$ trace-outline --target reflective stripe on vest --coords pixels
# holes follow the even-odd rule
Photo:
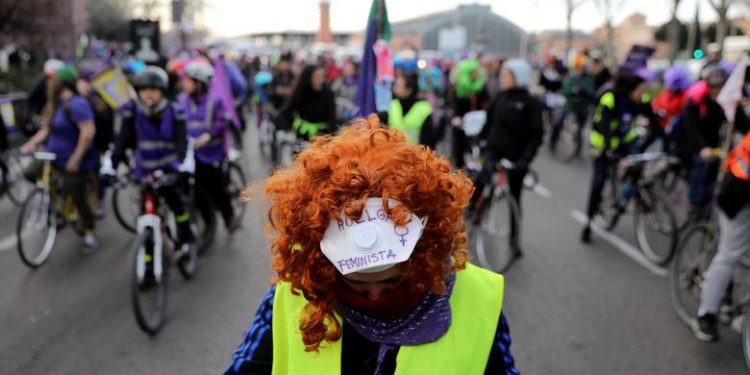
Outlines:
[[[728,166],[732,174],[736,177],[745,181],[750,181],[750,132],[748,132],[743,139],[741,143],[734,147],[727,159]]]
[[[424,123],[431,114],[433,110],[430,104],[426,101],[422,100],[415,102],[406,115],[403,114],[403,108],[399,100],[394,99],[391,104],[388,117],[390,127],[399,130],[405,134],[409,143],[414,144],[418,144],[422,127]]]
[[[161,141],[155,140],[138,140],[137,147],[142,150],[146,151],[150,151],[163,149],[168,150],[174,150],[176,145],[172,142]]]
[[[636,140],[638,137],[637,130],[630,128],[621,141],[620,136],[613,136],[612,134],[618,130],[620,124],[619,119],[614,119],[609,122],[610,136],[610,150],[617,150],[622,142],[628,144]],[[606,92],[601,97],[595,109],[593,120],[598,126],[603,126],[601,123],[602,112],[603,108],[607,108],[612,111],[615,109],[615,95],[611,92]],[[595,150],[603,151],[606,147],[605,136],[593,126],[590,135],[590,144]]]
[[[175,162],[179,159],[176,154],[172,153],[155,159],[141,159],[140,162],[141,166],[146,169],[153,170],[165,167],[171,163]]]
[[[396,357],[396,375],[413,374],[483,374],[492,347],[502,306],[504,283],[502,276],[467,263],[464,270],[457,272],[454,288],[450,298],[451,314],[451,324],[447,332],[435,342],[413,346],[401,346]],[[305,374],[336,375],[341,373],[342,338],[332,343],[323,341],[318,352],[306,352],[299,329],[301,314],[307,303],[302,294],[295,295],[291,293],[291,286],[287,283],[279,283],[275,290],[272,325],[273,355],[272,375],[288,375]],[[336,319],[341,323],[341,319],[337,314]]]
[[[305,120],[299,117],[296,117],[293,123],[293,131],[297,134],[302,136],[306,136],[310,139],[312,139],[321,131],[328,128],[328,124],[324,122],[314,123]]]

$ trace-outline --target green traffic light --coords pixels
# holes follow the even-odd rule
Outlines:
[[[693,55],[694,59],[700,59],[704,57],[704,53],[702,49],[696,49],[695,51],[694,49]]]

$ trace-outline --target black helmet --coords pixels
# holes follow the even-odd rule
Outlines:
[[[709,86],[714,87],[719,87],[723,86],[727,79],[729,74],[720,66],[716,65],[708,69],[705,76],[705,79]]]
[[[137,90],[143,88],[157,88],[166,91],[168,87],[168,74],[162,69],[155,66],[148,66],[135,77],[133,85]]]

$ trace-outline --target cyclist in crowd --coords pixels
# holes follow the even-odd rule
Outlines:
[[[589,71],[594,79],[595,88],[598,95],[600,91],[601,91],[606,84],[612,80],[612,75],[608,67],[604,64],[602,52],[595,50],[589,53],[590,62]]]
[[[94,143],[101,155],[108,150],[114,137],[114,112],[112,109],[93,88],[92,81],[101,70],[103,64],[99,61],[85,61],[79,64],[80,76],[77,85],[79,94],[87,100],[94,111],[96,131]]]
[[[29,113],[33,115],[39,115],[43,113],[47,102],[47,96],[51,88],[52,80],[56,71],[65,66],[63,61],[56,59],[50,59],[45,61],[42,74],[35,78],[31,84],[27,94],[28,98],[28,105]]]
[[[408,142],[412,144],[425,144],[429,135],[428,133],[431,129],[433,108],[428,101],[418,97],[419,91],[418,77],[415,73],[397,77],[394,82],[393,91],[394,98],[391,104],[390,110],[381,117],[382,122],[389,125],[389,127],[397,129],[405,134]]]
[[[523,190],[523,181],[543,139],[542,109],[537,99],[529,93],[533,73],[530,64],[522,59],[512,59],[505,62],[501,71],[501,91],[494,99],[489,107],[487,121],[479,138],[487,141],[484,152],[485,160],[482,171],[475,181],[475,189],[472,204],[481,193],[485,185],[489,183],[498,162],[503,159],[511,161],[515,166],[506,173],[511,193],[521,209],[521,194]],[[518,229],[514,225],[511,229],[510,243],[514,256],[521,256],[521,250]]]
[[[582,55],[575,57],[572,66],[571,74],[565,80],[563,85],[562,92],[566,99],[565,105],[561,113],[554,126],[552,134],[550,138],[550,150],[555,151],[561,130],[567,117],[572,114],[574,117],[578,128],[577,133],[577,146],[575,154],[579,155],[582,143],[582,136],[585,125],[588,118],[590,104],[595,95],[594,79],[585,71],[586,58]]]
[[[466,113],[474,111],[486,110],[489,103],[489,99],[485,83],[485,79],[478,60],[474,59],[467,59],[460,62],[455,69],[455,84],[454,117],[452,121],[453,127],[453,143],[452,148],[453,154],[453,158],[456,168],[463,168],[465,164],[464,155],[468,147],[468,140],[463,130],[460,126],[463,117]]]
[[[185,159],[187,148],[187,137],[185,119],[179,110],[166,99],[166,92],[168,88],[168,77],[166,71],[150,65],[134,78],[133,85],[137,92],[137,98],[124,106],[119,113],[121,123],[120,130],[116,137],[112,157],[112,165],[115,170],[121,162],[126,162],[126,150],[133,149],[133,174],[141,182],[153,181],[153,172],[160,171],[167,173],[178,173],[181,161]],[[161,186],[157,192],[165,201],[176,217],[179,249],[195,240],[190,224],[190,213],[186,208],[175,186]]]
[[[20,148],[21,153],[31,153],[46,140],[46,151],[55,154],[56,158],[52,164],[63,174],[63,193],[72,198],[79,215],[84,233],[84,247],[87,252],[96,251],[99,242],[95,234],[94,214],[87,198],[87,194],[90,189],[87,185],[91,182],[96,182],[96,173],[99,161],[97,149],[93,144],[96,131],[94,120],[94,113],[88,101],[78,94],[76,85],[79,78],[78,72],[74,67],[66,66],[56,70],[51,82],[50,91],[47,95],[48,100],[43,111],[43,127]],[[35,161],[25,169],[25,175],[28,180],[35,181],[42,175],[44,161]]]
[[[715,150],[721,147],[721,129],[726,120],[724,112],[721,106],[716,100],[728,76],[728,72],[717,66],[706,73],[706,77],[689,89],[687,103],[682,113],[680,130],[686,143],[679,148],[684,149],[690,164],[689,180],[689,199],[690,205],[689,218],[694,219],[705,217],[713,199],[716,180],[719,170],[720,162]]]
[[[229,194],[225,183],[224,168],[228,156],[229,138],[228,121],[226,112],[218,98],[212,98],[209,94],[209,89],[214,73],[214,69],[208,61],[203,59],[197,59],[187,63],[183,71],[182,88],[184,93],[180,97],[179,102],[186,119],[188,136],[194,141],[196,166],[195,173],[196,186],[212,197],[214,206],[220,211],[227,229],[232,232],[237,228],[239,223],[235,217]]]
[[[271,224],[273,267],[279,279],[263,299],[243,342],[233,355],[226,374],[441,374],[518,374],[510,349],[511,338],[503,311],[503,277],[469,264],[462,213],[471,192],[471,182],[461,173],[453,173],[445,158],[439,158],[428,148],[410,145],[402,133],[381,127],[374,115],[367,120],[360,119],[326,142],[316,142],[298,156],[300,162],[268,179],[265,190],[271,201],[269,215]],[[404,160],[421,160],[415,164]]]
[[[357,88],[358,64],[352,60],[345,60],[341,75],[332,83],[331,87],[336,97],[338,123],[347,123],[353,119],[355,114],[355,99]]]
[[[562,63],[557,60],[554,56],[547,56],[545,60],[544,65],[540,73],[539,80],[539,85],[548,93],[557,93],[562,89],[564,78]]]
[[[692,86],[693,82],[690,73],[685,67],[679,66],[675,66],[668,68],[664,75],[664,89],[655,99],[652,103],[653,109],[660,121],[660,125],[668,135],[669,148],[669,152],[680,158],[681,162],[680,168],[685,170],[689,169],[692,162],[692,157],[688,149],[683,146],[687,143],[684,133],[679,130],[682,125],[681,115],[687,101],[687,90]]]
[[[292,54],[283,54],[277,64],[272,78],[270,101],[273,107],[278,111],[282,109],[289,99],[293,90],[296,78],[291,65]],[[289,128],[294,118],[279,118],[277,126],[279,128]]]
[[[293,118],[292,129],[301,139],[309,141],[321,134],[335,132],[337,124],[335,98],[333,93],[325,82],[325,71],[323,67],[316,65],[308,65],[303,69],[298,81],[295,86],[291,96],[281,112],[284,117]]]
[[[581,241],[588,243],[591,239],[591,223],[598,212],[603,190],[609,173],[613,173],[612,169],[620,159],[628,155],[636,153],[648,146],[655,138],[663,135],[657,119],[648,101],[644,101],[644,95],[647,87],[646,79],[635,72],[620,71],[615,79],[612,87],[600,95],[594,110],[593,127],[590,137],[591,146],[597,155],[593,162],[593,173],[587,208],[587,220],[581,235]],[[649,121],[649,136],[639,145],[636,121],[639,117],[643,117]],[[632,187],[629,189],[623,188],[622,202],[629,200],[628,194],[632,194]],[[624,202],[618,208],[624,211]]]
[[[715,341],[719,339],[717,312],[733,276],[735,267],[747,252],[750,241],[750,133],[747,133],[741,143],[734,148],[726,159],[726,172],[717,201],[719,208],[719,230],[721,234],[719,238],[718,250],[705,274],[705,278],[702,284],[701,299],[697,317],[693,322],[693,330],[696,337],[704,341]],[[746,119],[743,109],[739,109],[737,113]]]

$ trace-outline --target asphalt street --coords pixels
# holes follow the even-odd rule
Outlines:
[[[156,338],[139,331],[132,313],[129,290],[132,235],[121,228],[110,212],[97,226],[102,244],[100,252],[87,256],[80,253],[81,240],[66,228],[47,264],[35,271],[23,266],[15,249],[14,231],[19,210],[3,198],[0,205],[0,374],[209,374],[222,372],[247,329],[260,299],[268,290],[271,276],[267,240],[264,236],[265,217],[263,196],[255,194],[240,229],[230,236],[221,228],[211,252],[200,261],[196,279],[185,283],[176,272],[171,274],[167,324]],[[650,264],[638,253],[631,221],[626,219],[607,239],[596,235],[590,246],[579,243],[580,212],[584,212],[590,177],[590,161],[581,159],[565,165],[553,160],[543,149],[533,166],[540,175],[542,188],[524,193],[524,255],[506,275],[505,312],[510,324],[516,363],[523,374],[747,374],[738,333],[723,331],[723,341],[712,345],[698,342],[672,311],[666,270]],[[248,133],[242,162],[258,193],[269,168],[258,152],[254,130]]]

